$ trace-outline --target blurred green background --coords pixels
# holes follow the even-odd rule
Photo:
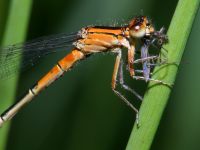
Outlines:
[[[135,118],[135,114],[112,92],[110,83],[115,59],[113,54],[104,55],[100,54],[92,57],[80,63],[73,69],[43,92],[30,104],[25,108],[13,119],[7,143],[7,150],[42,150],[46,149],[51,150],[55,149],[80,150],[120,150],[125,149]],[[164,2],[157,0],[103,0],[99,1],[95,0],[61,0],[57,1],[49,0],[34,0],[33,3],[27,35],[27,39],[32,39],[41,36],[65,32],[70,33],[88,25],[111,25],[129,20],[136,15],[141,13],[150,17],[153,21],[155,26],[159,28],[163,26],[168,27],[176,6],[177,0],[169,0]],[[200,135],[200,96],[199,87],[200,79],[199,58],[200,52],[198,48],[198,42],[200,38],[200,13],[198,12],[184,55],[171,96],[154,141],[152,146],[152,150],[170,150],[187,150],[189,149],[196,150],[200,149],[200,145],[199,141]],[[70,50],[65,50],[67,51],[49,56],[41,60],[40,63],[25,71],[20,77],[16,94],[16,100],[57,62],[61,58]],[[0,30],[0,41],[4,30],[10,1],[6,0],[0,0],[1,17]],[[126,82],[143,95],[147,87],[140,81],[135,82],[126,74]],[[128,97],[139,107],[139,104],[134,96],[125,92]]]

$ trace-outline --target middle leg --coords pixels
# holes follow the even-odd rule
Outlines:
[[[128,101],[130,100],[128,100],[117,90],[116,89],[116,82],[119,68],[121,60],[121,56],[122,54],[121,49],[117,48],[119,49],[115,49],[113,52],[117,53],[116,61],[115,62],[113,74],[112,79],[112,88],[113,92],[123,100],[123,103],[124,101],[127,105],[128,106],[134,111],[136,112],[136,124],[139,125],[139,112],[137,108],[132,105],[133,104]]]
[[[138,99],[142,101],[143,100],[142,96],[139,95],[135,90],[131,88],[126,84],[125,84],[124,80],[123,69],[123,62],[122,59],[120,63],[119,74],[119,82],[121,86],[121,87],[135,95]]]

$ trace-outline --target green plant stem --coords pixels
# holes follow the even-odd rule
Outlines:
[[[28,21],[29,19],[32,2],[32,0],[12,0],[10,4],[9,12],[8,17],[6,24],[3,40],[3,45],[5,46],[6,45],[13,44],[15,43],[24,41],[25,38],[28,25]],[[0,86],[0,101],[1,103],[0,108],[1,112],[13,103],[15,95],[17,79],[18,79],[18,74],[16,74],[13,78],[5,81],[1,81]],[[5,149],[8,135],[9,127],[9,123],[4,126],[4,127],[0,129],[0,148],[1,150]],[[20,57],[19,59],[19,65],[20,63]]]
[[[157,85],[154,83],[150,83],[139,112],[140,116],[140,125],[139,129],[135,124],[134,126],[127,145],[126,150],[146,150],[150,149],[151,144],[155,135],[157,129],[162,115],[165,108],[170,95],[171,90],[169,87],[162,85]],[[173,17],[167,34],[169,37],[169,43],[164,48],[168,50],[168,62],[175,62],[179,64],[186,45],[187,40],[196,14],[199,7],[199,0],[179,0],[178,4]],[[177,73],[178,67],[177,65],[167,65],[165,66],[156,67],[153,74],[153,78],[159,79],[169,83],[174,83],[175,79]]]

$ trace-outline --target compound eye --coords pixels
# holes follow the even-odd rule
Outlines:
[[[147,23],[146,26],[149,27],[150,25],[150,23]]]

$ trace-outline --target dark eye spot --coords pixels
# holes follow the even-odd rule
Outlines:
[[[131,22],[130,21],[129,28],[134,30],[138,30],[142,27],[141,26],[144,22],[145,17],[143,16],[139,16],[135,17]]]

